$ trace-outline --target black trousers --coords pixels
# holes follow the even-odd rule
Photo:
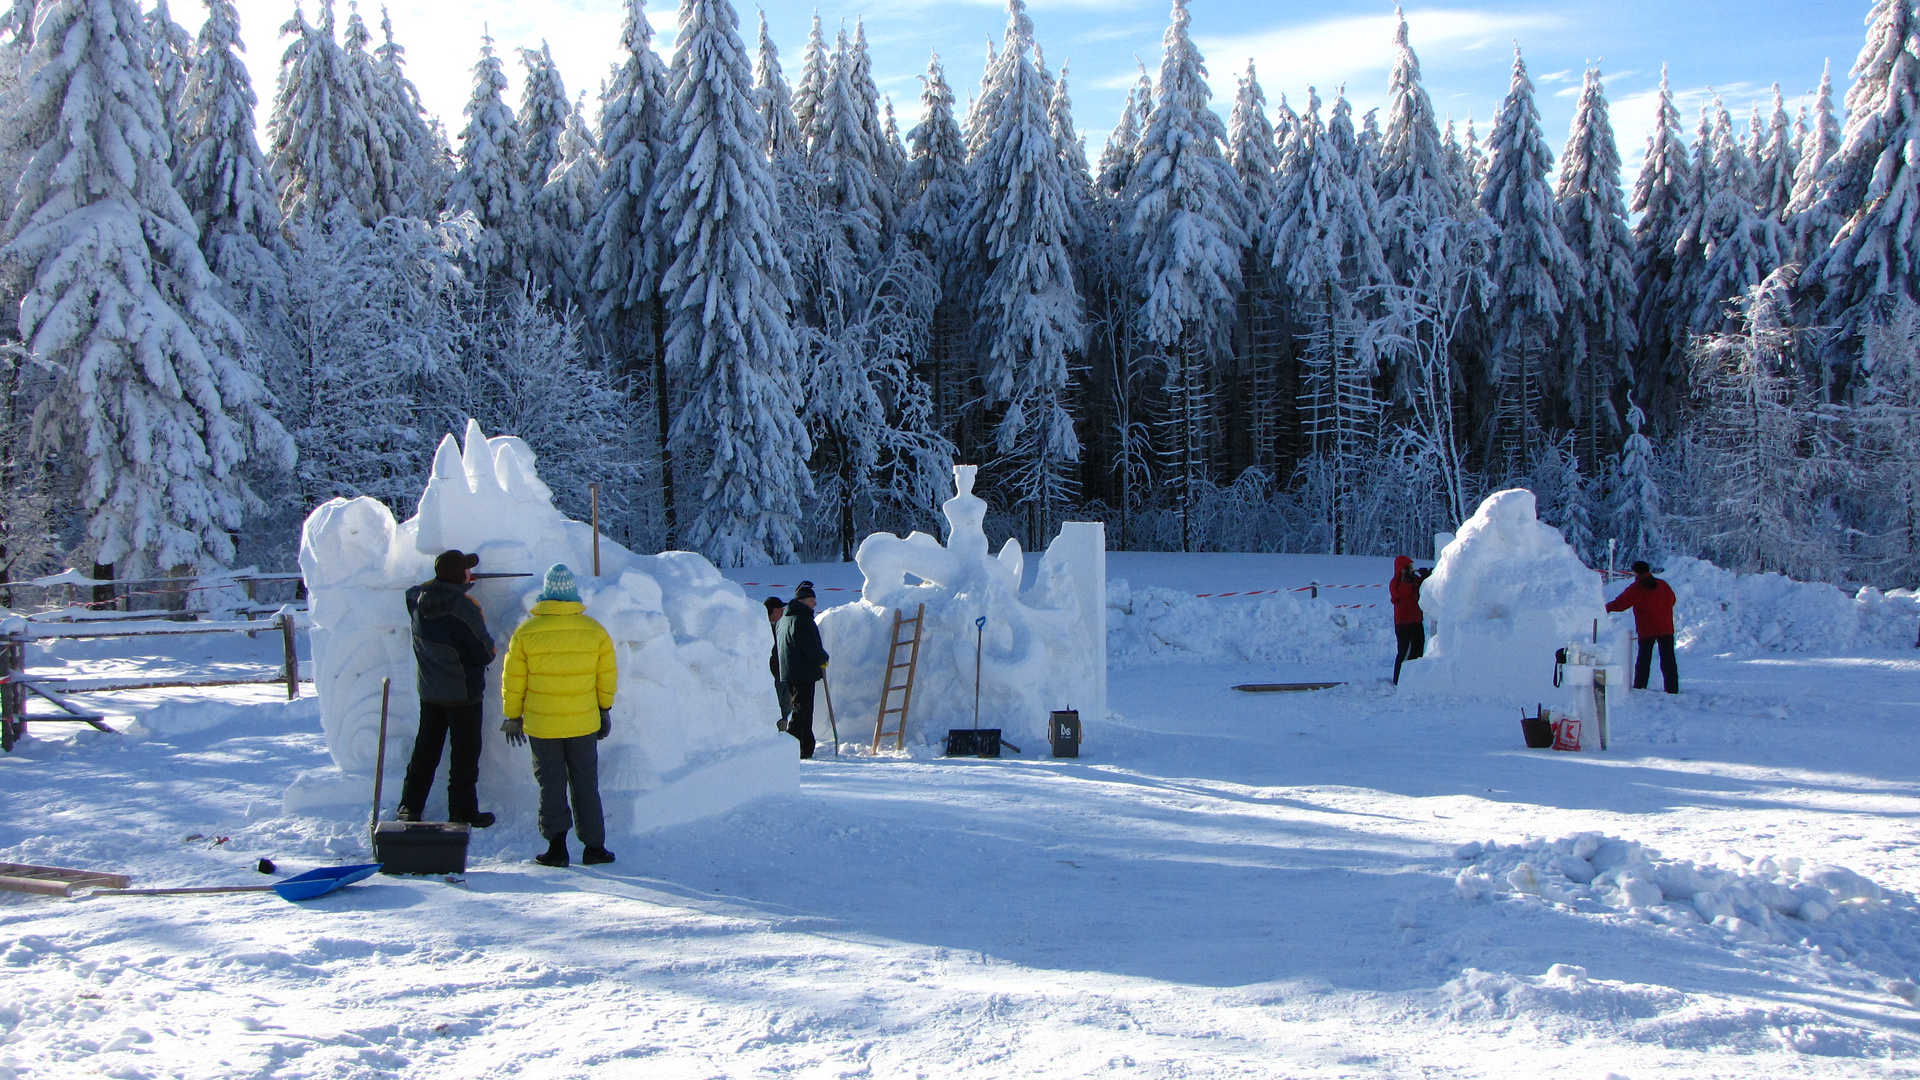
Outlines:
[[[1659,648],[1665,693],[1678,694],[1679,684],[1674,636],[1670,634],[1656,637],[1639,639],[1633,687],[1637,689],[1647,689],[1649,681],[1652,657],[1656,642]]]
[[[801,759],[813,758],[816,745],[813,727],[816,681],[798,682],[789,682],[787,686],[792,698],[792,711],[788,720],[787,733],[793,736],[799,743]]]
[[[443,744],[451,742],[448,782],[448,818],[457,821],[471,819],[478,814],[477,792],[478,766],[481,749],[481,703],[447,704],[422,701],[418,730],[401,792],[400,806],[411,810],[417,815],[423,813],[440,761]]]
[[[1414,623],[1396,624],[1395,629],[1397,648],[1394,664],[1393,682],[1397,685],[1401,672],[1402,665],[1406,660],[1424,657],[1425,633],[1423,621]]]
[[[541,835],[549,841],[577,825],[577,835],[585,847],[603,847],[605,839],[604,819],[597,778],[597,738],[591,735],[549,740],[530,736],[535,775],[540,791],[538,826]]]

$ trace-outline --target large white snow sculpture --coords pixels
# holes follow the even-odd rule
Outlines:
[[[828,673],[844,744],[871,745],[894,611],[910,616],[924,602],[926,614],[907,735],[908,746],[920,754],[942,749],[947,729],[973,726],[977,617],[987,616],[981,647],[980,726],[998,728],[1027,754],[1045,753],[1049,711],[1072,708],[1090,725],[1106,716],[1105,537],[1102,523],[1066,523],[1047,549],[1032,587],[1022,590],[1023,557],[1019,544],[1010,538],[997,557],[990,554],[983,524],[987,503],[972,494],[976,466],[955,466],[956,495],[942,506],[950,528],[946,546],[926,533],[869,535],[855,555],[865,579],[861,600],[819,613],[823,641],[833,658]],[[826,736],[824,702],[817,710],[816,734]]]
[[[1452,693],[1497,698],[1529,707],[1539,702],[1556,709],[1573,709],[1577,704],[1569,688],[1552,686],[1555,650],[1573,642],[1589,642],[1597,619],[1604,640],[1611,641],[1599,573],[1587,567],[1556,529],[1537,520],[1535,496],[1523,488],[1490,494],[1444,550],[1422,591],[1422,607],[1437,628],[1424,659],[1408,663],[1401,677],[1402,692]]]
[[[592,526],[564,518],[535,472],[533,452],[517,437],[489,438],[470,420],[463,451],[449,435],[441,444],[415,518],[398,525],[385,506],[370,498],[335,499],[314,510],[304,526],[300,559],[313,613],[312,640],[323,727],[334,767],[302,774],[285,793],[287,813],[368,803],[376,757],[381,678],[392,678],[386,777],[389,810],[410,751],[419,713],[404,589],[431,578],[433,557],[449,547],[481,554],[480,572],[528,572],[532,577],[480,581],[473,590],[504,660],[508,638],[535,602],[546,566],[562,561],[574,569],[587,613],[605,625],[615,643],[620,679],[611,735],[601,746],[601,787],[610,829],[638,831],[718,813],[754,797],[798,790],[795,744],[773,727],[778,711],[766,662],[771,641],[763,611],[697,553],[678,552],[641,557],[602,537],[600,577],[592,575]],[[503,741],[498,660],[488,671],[480,791],[483,809],[532,812],[538,804],[527,749]],[[438,784],[430,813],[445,794]]]

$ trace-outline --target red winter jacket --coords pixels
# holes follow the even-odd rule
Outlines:
[[[1652,587],[1646,587],[1636,580],[1606,606],[1609,612],[1634,611],[1637,636],[1643,639],[1674,635],[1673,613],[1677,598],[1670,586],[1662,580],[1654,578]]]
[[[1412,558],[1398,555],[1395,560],[1395,574],[1389,585],[1389,595],[1393,606],[1394,624],[1398,626],[1424,622],[1424,614],[1419,602],[1422,579],[1416,577],[1408,581],[1406,571],[1412,567]]]

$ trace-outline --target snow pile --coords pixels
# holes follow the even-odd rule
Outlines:
[[[370,498],[334,499],[312,512],[303,531],[300,562],[312,602],[312,646],[323,730],[335,767],[302,774],[285,794],[289,814],[338,805],[366,805],[375,766],[382,677],[393,679],[386,764],[388,791],[397,793],[417,725],[418,704],[404,589],[431,578],[433,557],[449,547],[481,554],[480,572],[527,573],[530,577],[480,581],[472,591],[504,658],[510,634],[533,606],[547,565],[562,561],[574,569],[587,613],[602,623],[614,640],[620,675],[611,737],[600,745],[600,783],[611,827],[641,830],[726,811],[751,797],[797,790],[797,759],[791,742],[773,728],[778,710],[766,665],[768,634],[763,610],[701,556],[681,551],[642,557],[601,538],[601,576],[593,576],[592,527],[562,517],[536,472],[533,452],[517,437],[489,438],[470,420],[462,451],[450,435],[441,443],[416,517],[398,525],[384,505]],[[527,748],[509,747],[501,733],[498,659],[489,671],[484,709],[480,796],[483,809],[533,811],[538,801]]]
[[[1719,652],[1758,649],[1792,652],[1912,647],[1920,624],[1920,598],[1910,589],[1887,593],[1867,586],[1853,596],[1830,584],[1799,581],[1774,573],[1754,574],[1737,573],[1692,557],[1674,557],[1660,572],[1676,592],[1676,638],[1683,647]]]
[[[1566,702],[1571,694],[1552,685],[1554,651],[1572,641],[1589,642],[1596,619],[1606,626],[1600,574],[1587,567],[1555,528],[1537,520],[1534,494],[1524,489],[1510,489],[1488,496],[1447,547],[1422,591],[1422,607],[1437,628],[1425,658],[1408,664],[1400,685],[1407,692],[1472,694],[1509,700],[1519,704]]]
[[[1887,991],[1913,1002],[1920,994],[1908,980],[1920,969],[1920,907],[1912,897],[1888,891],[1851,869],[1787,856],[1752,859],[1730,850],[1720,854],[1718,863],[1669,858],[1639,843],[1591,831],[1551,840],[1533,838],[1517,844],[1471,843],[1456,850],[1456,857],[1468,863],[1456,876],[1455,893],[1463,899],[1533,897],[1586,914],[1622,916],[1736,948],[1794,947],[1831,981],[1857,980],[1863,970],[1888,979]]]
[[[947,729],[973,726],[976,645],[980,650],[979,726],[999,729],[1026,752],[1044,751],[1049,711],[1075,709],[1089,722],[1106,718],[1105,527],[1097,523],[1067,523],[1045,550],[1033,587],[1021,591],[1023,557],[1018,542],[1010,538],[997,556],[990,554],[983,526],[987,503],[971,493],[976,466],[955,466],[956,495],[942,506],[950,530],[946,546],[926,533],[869,535],[855,555],[865,579],[861,600],[820,612],[818,619],[823,641],[832,658],[829,673],[843,741],[870,745],[878,711],[894,613],[902,610],[909,619],[922,603],[926,609],[906,741],[919,749],[942,749]],[[977,641],[975,620],[983,614],[988,621]]]
[[[1315,599],[1297,591],[1257,597],[1203,597],[1159,587],[1134,588],[1125,579],[1109,581],[1107,593],[1108,653],[1110,661],[1122,663],[1168,662],[1235,662],[1250,661],[1323,664],[1349,662],[1355,653],[1392,656],[1394,639],[1387,607],[1343,608],[1327,596]]]

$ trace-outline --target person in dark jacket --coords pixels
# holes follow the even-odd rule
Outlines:
[[[801,759],[811,759],[817,743],[812,728],[814,709],[815,684],[823,678],[829,659],[814,621],[816,595],[810,584],[802,583],[787,606],[778,627],[776,646],[777,677],[786,683],[791,696],[792,710],[786,730],[799,742]]]
[[[400,821],[420,821],[445,744],[452,744],[448,778],[448,819],[484,829],[494,823],[496,815],[479,811],[477,799],[478,763],[481,751],[481,709],[486,670],[496,651],[479,606],[468,594],[480,556],[449,549],[435,559],[435,578],[405,592],[417,669],[420,720],[397,811]]]
[[[1402,555],[1395,558],[1394,575],[1389,586],[1397,644],[1393,673],[1393,683],[1397,685],[1405,660],[1423,658],[1425,641],[1424,614],[1419,602],[1421,587],[1432,571],[1428,569],[1415,569],[1411,557]]]
[[[1676,597],[1668,583],[1653,576],[1650,565],[1643,560],[1631,564],[1636,580],[1605,607],[1611,612],[1634,611],[1638,644],[1633,689],[1646,689],[1649,681],[1652,655],[1656,644],[1659,649],[1665,692],[1669,694],[1679,693],[1673,617]]]
[[[766,597],[764,604],[773,634],[773,643],[770,649],[770,673],[773,678],[781,715],[776,729],[786,733],[792,709],[791,694],[786,684],[780,677],[778,651],[779,624],[785,613],[785,603],[776,597]]]

